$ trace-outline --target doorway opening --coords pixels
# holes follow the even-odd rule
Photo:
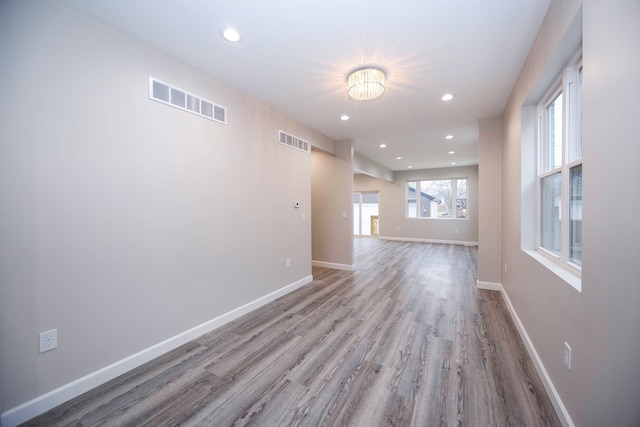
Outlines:
[[[354,236],[379,236],[379,192],[354,192],[353,199]]]

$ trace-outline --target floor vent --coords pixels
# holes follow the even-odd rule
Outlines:
[[[308,153],[310,150],[310,146],[309,142],[295,136],[286,133],[280,130],[279,133],[279,141],[280,143],[288,146]]]
[[[149,99],[163,103],[217,122],[227,124],[226,108],[212,102],[151,77],[149,77]]]

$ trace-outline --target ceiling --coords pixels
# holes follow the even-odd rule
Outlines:
[[[501,114],[551,0],[321,0],[66,0],[82,9],[161,50],[208,73],[213,77],[265,103],[336,140],[351,139],[357,152],[394,171],[418,169],[478,164],[478,119]],[[349,72],[366,65],[375,65],[387,73],[386,91],[380,99],[364,102],[352,101],[347,94],[346,80]],[[229,43],[220,36],[229,25],[236,28],[243,38],[237,43]],[[454,100],[446,102],[439,99],[446,93],[455,94]],[[347,114],[351,120],[340,121],[342,114]]]

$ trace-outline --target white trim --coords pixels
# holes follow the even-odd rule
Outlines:
[[[579,292],[581,292],[581,277],[577,276],[561,265],[536,250],[523,249],[523,252],[530,256],[572,287]]]
[[[313,276],[309,275],[297,281],[190,329],[87,375],[71,382],[2,413],[0,419],[0,425],[4,427],[14,427],[90,390],[111,380],[147,362],[242,316],[264,305],[313,281]]]
[[[578,48],[571,56],[568,63],[561,67],[561,74],[542,98],[537,105],[537,114],[538,128],[536,138],[537,161],[536,174],[536,246],[537,250],[561,268],[576,276],[578,280],[565,280],[577,290],[581,292],[581,266],[570,262],[570,221],[560,221],[559,232],[560,245],[557,253],[548,250],[542,246],[542,226],[543,222],[542,197],[543,180],[554,175],[560,175],[561,181],[559,217],[570,219],[571,207],[570,199],[571,179],[571,171],[574,167],[582,165],[582,157],[578,155],[578,137],[582,131],[578,124],[581,108],[578,104],[580,90],[577,89],[578,71],[582,65],[582,42]],[[562,119],[560,165],[556,166],[547,164],[550,151],[548,107],[562,94]]]
[[[435,239],[425,239],[419,238],[401,237],[379,236],[380,239],[386,240],[399,241],[414,242],[433,243],[450,244],[454,244],[468,246],[478,246],[478,242],[464,241],[447,240]]]
[[[480,289],[494,291],[498,291],[502,292],[503,290],[502,285],[499,283],[492,282],[488,282],[477,280],[477,288]]]
[[[563,426],[568,427],[575,427],[567,410],[562,401],[533,344],[517,314],[506,292],[500,283],[488,282],[477,280],[477,288],[487,290],[500,292],[508,309],[510,315],[524,343],[528,353],[533,362],[537,372],[541,379],[546,391]]]
[[[355,266],[354,265],[350,265],[327,262],[319,261],[312,260],[312,266],[330,268],[330,269],[334,269],[350,271],[354,271]]]
[[[563,426],[568,427],[575,427],[565,406],[560,397],[533,344],[517,314],[506,292],[503,287],[501,293],[514,323],[521,337],[538,373],[555,409],[558,416]]]

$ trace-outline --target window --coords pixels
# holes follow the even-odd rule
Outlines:
[[[434,180],[411,181],[407,182],[406,191],[406,214],[407,218],[452,218],[467,219],[467,178],[460,178],[458,179]]]
[[[546,256],[579,276],[581,268],[582,240],[582,81],[583,70],[581,54],[577,53],[562,74],[538,105],[538,220],[538,250]]]

